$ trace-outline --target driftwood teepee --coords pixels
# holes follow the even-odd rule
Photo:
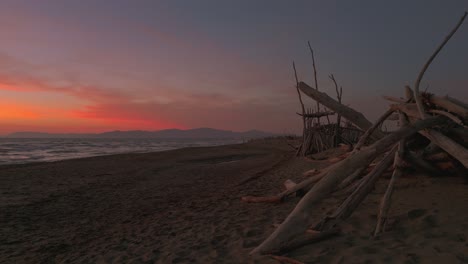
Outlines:
[[[302,245],[323,239],[336,233],[340,222],[345,221],[372,190],[376,182],[385,171],[393,166],[393,173],[379,208],[379,214],[375,230],[376,235],[384,231],[394,184],[402,174],[405,166],[436,173],[448,166],[435,166],[433,160],[448,159],[450,165],[466,171],[468,167],[468,104],[450,97],[419,92],[419,85],[426,70],[439,52],[461,25],[467,15],[466,11],[458,23],[426,63],[417,78],[413,90],[406,86],[404,98],[384,97],[392,103],[389,109],[373,124],[362,114],[302,82],[298,82],[298,90],[354,124],[358,128],[365,132],[349,153],[340,161],[297,184],[289,180],[285,182],[286,191],[272,197],[242,197],[245,202],[284,202],[288,196],[300,192],[305,193],[295,208],[289,215],[266,240],[253,250],[251,254],[277,254]],[[332,214],[319,219],[313,219],[310,214],[326,197],[339,190],[348,194],[345,200]],[[383,133],[379,128],[382,122],[396,114],[398,115],[400,129],[390,133]],[[306,231],[312,229],[316,231],[313,236],[306,236]],[[379,160],[374,167],[370,165],[374,160]]]
[[[305,156],[339,146],[341,144],[351,145],[356,142],[358,138],[362,135],[362,131],[350,122],[344,122],[345,125],[342,124],[342,114],[329,110],[327,102],[321,106],[321,100],[316,99],[312,96],[316,102],[316,108],[306,108],[302,99],[295,63],[293,61],[293,68],[296,81],[296,87],[302,112],[297,114],[302,117],[303,124],[302,141],[297,149],[296,156]],[[341,86],[339,88],[337,81],[332,73],[329,77],[335,88],[338,104],[342,103],[343,90]],[[309,41],[308,43],[309,49],[311,54],[315,85],[315,92],[319,92],[318,85],[316,63],[315,64],[314,52]],[[336,116],[336,123],[330,122],[330,116]],[[321,122],[321,118],[326,118],[326,123]]]

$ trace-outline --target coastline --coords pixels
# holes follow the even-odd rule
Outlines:
[[[42,263],[46,262],[103,263],[278,263],[266,256],[252,258],[247,254],[274,230],[273,224],[281,222],[296,205],[298,197],[281,204],[248,204],[240,201],[240,197],[247,195],[267,196],[280,192],[285,179],[300,181],[305,170],[331,165],[326,161],[311,162],[294,156],[294,151],[282,140],[257,140],[244,144],[188,148],[141,154],[121,154],[52,162],[0,166],[0,234],[3,240],[0,244],[0,263]],[[402,179],[396,188],[394,206],[391,210],[394,224],[391,230],[376,240],[371,237],[379,200],[387,179],[382,179],[375,189],[343,227],[343,235],[293,251],[288,256],[307,262],[332,263],[442,263],[461,263],[468,260],[468,213],[466,209],[468,202],[468,185],[459,183],[464,180],[459,177],[433,178],[418,175]],[[337,197],[326,201],[323,208],[317,208],[317,217],[334,206],[342,199]]]

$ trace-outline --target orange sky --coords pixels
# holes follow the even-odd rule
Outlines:
[[[382,5],[369,1],[361,6],[345,3],[338,5],[332,0],[316,6],[307,1],[297,1],[295,5],[280,1],[235,1],[222,4],[208,1],[130,1],[116,0],[111,4],[89,0],[79,1],[46,0],[42,1],[24,1],[4,0],[0,4],[0,135],[18,131],[61,132],[101,132],[111,130],[121,130],[211,127],[238,131],[256,129],[284,133],[300,132],[301,121],[294,113],[299,110],[291,66],[292,59],[296,60],[300,78],[312,84],[312,69],[306,44],[309,39],[316,50],[320,89],[332,95],[336,92],[327,75],[333,73],[344,90],[343,101],[374,119],[387,108],[387,103],[381,99],[381,94],[400,96],[404,84],[411,84],[423,62],[451,26],[465,4],[461,1],[445,4],[443,13],[438,7],[442,2],[428,1],[422,11],[419,5],[396,1]],[[468,27],[462,27],[457,35],[431,67],[422,85],[429,85],[431,92],[446,94],[466,99],[468,82],[465,65],[468,58]],[[310,106],[315,105],[311,100],[305,99]]]

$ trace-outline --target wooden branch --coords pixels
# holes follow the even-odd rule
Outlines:
[[[426,116],[419,91],[419,86],[424,74],[433,60],[442,49],[445,45],[455,33],[461,25],[466,17],[468,13],[468,12],[464,12],[463,16],[461,18],[457,24],[452,30],[445,38],[444,40],[435,51],[424,65],[419,74],[416,80],[414,87],[414,98],[420,114],[421,119],[427,118],[426,117]]]
[[[363,146],[370,136],[380,125],[382,123],[396,110],[394,109],[389,109],[368,129],[366,131],[361,137],[356,145],[355,144],[354,151],[357,151]]]
[[[409,117],[413,118],[420,119],[420,115],[417,108],[416,104],[412,103],[408,103],[406,104],[394,104],[390,105],[390,109],[392,109],[396,111],[398,110],[403,112]]]
[[[463,121],[457,117],[452,114],[442,110],[436,110],[432,109],[427,111],[430,113],[439,114],[439,115],[443,115],[450,119],[456,123],[462,126],[464,126]]]
[[[337,118],[336,127],[334,137],[334,147],[336,147],[341,141],[341,115],[339,114],[338,113]],[[338,89],[338,85],[335,78],[333,74],[332,73],[329,77],[332,81],[334,83],[335,89],[337,96],[338,101],[341,105],[342,101],[342,88]]]
[[[396,165],[393,172],[392,176],[385,193],[383,197],[379,209],[379,213],[376,228],[374,234],[375,237],[382,232],[384,232],[387,219],[387,217],[391,202],[391,199],[393,192],[395,182],[401,177],[402,173],[401,164],[401,160],[397,153],[395,153],[395,161]],[[401,149],[401,144],[400,147]]]
[[[305,108],[300,91],[298,86],[299,82],[298,80],[297,73],[294,61],[293,62],[293,67],[296,83],[296,88],[298,95],[301,106],[303,116],[305,113]],[[303,121],[303,140],[305,135],[306,123],[305,118],[304,116],[302,117]]]
[[[403,138],[399,143],[398,148],[398,152],[395,153],[394,160],[394,170],[390,181],[388,185],[385,193],[381,201],[376,228],[374,233],[374,237],[375,236],[384,231],[387,219],[387,217],[391,202],[391,199],[393,192],[395,182],[401,177],[403,172],[401,166],[402,168],[402,160],[405,155],[405,146],[406,140]],[[399,111],[399,116],[400,126],[403,127],[407,125],[407,120],[403,113]]]
[[[451,139],[443,134],[435,130],[423,130],[418,132],[427,138],[432,142],[444,150],[453,157],[459,161],[463,164],[465,168],[468,168],[468,150]]]
[[[447,97],[449,96],[444,96],[444,97],[432,95],[429,99],[429,102],[447,110],[450,112],[454,113],[461,117],[464,121],[468,121],[468,106],[467,106],[463,103],[453,98]]]
[[[289,179],[288,179],[282,184],[284,185],[286,189],[290,189],[294,187],[296,185],[297,185],[295,182]]]
[[[389,96],[383,96],[383,98],[389,101],[393,102],[402,103],[406,103],[407,101],[407,99],[405,99]]]
[[[343,181],[348,176],[350,171],[353,172],[361,167],[366,166],[377,156],[383,153],[390,147],[403,138],[410,136],[422,129],[442,124],[447,120],[443,117],[435,117],[413,123],[412,125],[398,130],[390,134],[368,147],[329,167],[322,179],[312,187],[297,205],[282,224],[260,245],[251,252],[251,254],[260,254],[273,251],[275,249],[280,248],[294,238],[303,233],[312,222],[311,212],[325,197],[335,190],[339,183]],[[301,189],[307,185],[303,181],[296,185],[294,189],[298,188]]]
[[[379,177],[392,165],[394,158],[394,154],[396,153],[397,147],[395,146],[374,168],[371,172],[364,177],[358,186],[354,191],[340,206],[330,217],[327,217],[319,223],[316,227],[316,229],[321,230],[325,230],[333,226],[337,223],[348,218],[352,213],[364,199],[372,190]]]
[[[365,169],[366,171],[366,167],[364,167],[357,170],[351,174],[341,182],[337,188],[338,189],[343,189],[350,185],[351,184],[356,180],[357,180],[362,173],[363,173]]]
[[[368,120],[365,117],[362,113],[358,112],[353,109],[338,102],[329,96],[325,93],[317,91],[305,83],[300,81],[299,88],[302,92],[310,97],[315,100],[320,102],[323,105],[327,107],[338,114],[339,114],[355,125],[362,130],[365,131],[371,127],[372,123]],[[383,137],[383,133],[379,131],[375,131],[373,135],[374,138],[379,138]]]
[[[407,85],[405,87],[405,97],[407,100],[407,102],[413,101],[411,100],[414,99],[414,94],[411,88]]]
[[[314,78],[316,91],[319,91],[317,75],[316,65],[315,62],[314,53],[310,43],[310,41],[308,41],[308,44],[311,55],[313,66],[314,74]],[[317,101],[317,112],[320,112],[320,103],[321,102]],[[318,119],[318,123],[320,124],[320,119]]]
[[[334,115],[335,113],[336,112],[329,111],[325,111],[323,112],[308,113],[304,114],[296,113],[298,115],[302,116],[306,118],[316,118],[324,116]]]

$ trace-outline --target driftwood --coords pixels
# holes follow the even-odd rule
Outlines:
[[[447,97],[449,96],[444,96],[444,97],[432,95],[429,99],[429,102],[440,107],[445,109],[460,116],[464,121],[468,121],[468,106],[465,104],[453,98]]]
[[[316,184],[312,188],[301,200],[295,208],[281,225],[264,242],[252,251],[252,254],[270,252],[276,248],[280,248],[285,242],[291,240],[304,232],[312,221],[309,211],[326,196],[335,189],[338,184],[347,177],[349,171],[354,171],[369,164],[375,157],[384,152],[391,146],[403,138],[411,135],[422,129],[444,123],[446,119],[439,117],[435,117],[419,121],[409,126],[390,134],[366,148],[350,156],[342,161],[331,166],[322,179]],[[302,185],[299,182],[295,188]]]
[[[391,166],[394,159],[394,154],[396,150],[395,146],[378,165],[374,167],[374,168],[360,183],[354,191],[341,205],[335,212],[332,216],[326,218],[316,225],[315,229],[319,230],[323,230],[327,229],[327,226],[334,226],[338,222],[344,220],[350,216],[351,214],[364,199],[368,193],[370,193],[379,177]]]
[[[419,86],[422,79],[425,73],[429,66],[438,54],[450,39],[456,32],[463,22],[466,17],[468,13],[468,12],[464,12],[464,14],[456,25],[437,48],[428,60],[424,65],[419,74],[415,82],[414,93],[414,97],[421,119],[422,119],[426,118],[427,114],[425,113],[424,108],[421,97],[420,98],[419,91]]]
[[[405,149],[406,139],[403,138],[399,143],[398,150],[395,154],[394,161],[394,170],[392,176],[385,193],[383,197],[381,203],[379,210],[378,218],[376,228],[374,232],[374,236],[379,234],[385,230],[386,220],[387,222],[387,217],[391,202],[391,198],[393,193],[395,182],[401,177],[403,173],[402,168],[402,161],[406,153]],[[400,112],[399,115],[400,126],[407,126],[407,120],[403,113]]]
[[[334,115],[335,113],[336,112],[329,111],[325,111],[323,112],[307,113],[306,114],[296,113],[297,115],[309,118],[319,118],[325,116]]]
[[[298,86],[301,91],[305,94],[342,116],[364,131],[370,128],[373,124],[368,120],[367,120],[363,114],[347,106],[341,104],[332,98],[327,95],[326,93],[320,92],[314,89],[305,83],[300,81]],[[384,136],[380,131],[376,131],[373,135],[373,137],[380,138]]]
[[[420,131],[420,133],[429,139],[435,144],[437,145],[448,153],[463,164],[468,169],[468,150],[466,149],[443,134],[435,130],[429,130],[427,131]]]
[[[267,254],[283,253],[303,245],[305,240],[311,243],[311,236],[323,239],[336,232],[337,225],[346,220],[373,189],[379,178],[391,167],[393,172],[380,204],[374,236],[384,232],[396,181],[405,173],[406,168],[414,168],[440,175],[448,170],[459,172],[468,168],[468,104],[447,96],[439,96],[419,91],[419,86],[425,72],[436,56],[461,25],[467,15],[466,11],[460,21],[424,65],[415,82],[414,92],[409,86],[405,86],[405,99],[388,96],[383,97],[393,103],[387,111],[373,124],[360,113],[348,106],[341,104],[341,92],[332,76],[337,94],[338,101],[296,79],[296,89],[315,100],[318,106],[316,112],[310,109],[300,114],[305,120],[303,140],[298,152],[307,153],[311,146],[317,146],[319,150],[324,148],[324,131],[332,131],[335,139],[339,138],[340,120],[336,130],[320,125],[317,130],[310,118],[320,118],[320,104],[342,117],[365,133],[360,137],[352,152],[329,161],[337,162],[320,171],[314,169],[305,173],[309,177],[298,183],[288,180],[284,183],[286,190],[274,197],[243,197],[242,199],[249,202],[284,202],[288,196],[300,192],[305,193],[293,210],[268,238],[252,251],[251,254]],[[345,194],[343,203],[330,215],[323,218],[316,225],[311,213],[328,197],[342,198]],[[380,130],[381,123],[392,118],[398,113],[400,128],[396,131],[385,133]],[[315,62],[313,62],[315,79],[316,80]],[[355,143],[342,141],[350,145]],[[334,142],[334,146],[338,146],[338,142]],[[364,173],[368,174],[361,178]]]
[[[296,185],[298,185],[296,183],[289,179],[287,179],[284,183],[284,185],[286,189],[290,189],[294,187]]]
[[[312,62],[313,66],[314,75],[314,79],[316,91],[319,91],[318,83],[317,72],[317,68],[315,62],[314,52],[311,46],[310,41],[308,41],[308,45],[311,55]],[[320,102],[318,101],[316,101],[317,105],[317,112],[320,112]],[[320,125],[320,118],[318,118],[318,122]]]
[[[400,103],[404,103],[408,100],[404,99],[390,96],[383,96],[383,98],[389,101],[394,102]]]
[[[381,124],[383,122],[396,110],[393,109],[389,109],[369,128],[367,130],[364,134],[360,139],[354,148],[356,151],[360,149],[369,138],[370,136]]]

